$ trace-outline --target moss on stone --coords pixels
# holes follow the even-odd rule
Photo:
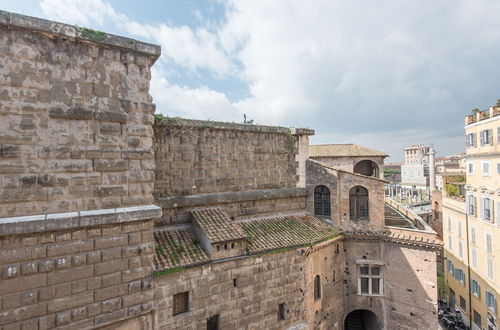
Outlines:
[[[88,28],[78,28],[79,33],[80,31],[81,36],[86,38],[94,42],[99,42],[103,41],[107,38],[107,34],[104,32],[95,30]]]

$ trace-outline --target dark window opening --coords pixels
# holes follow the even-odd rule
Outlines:
[[[217,314],[207,319],[207,330],[219,330],[219,315]]]
[[[219,245],[215,246],[217,247],[217,251],[220,251],[220,246]]]
[[[233,287],[237,287],[237,280],[235,277],[233,280]]]
[[[172,313],[174,316],[183,313],[188,312],[189,304],[189,292],[187,291],[188,292],[184,292],[173,295],[173,313]]]
[[[321,289],[320,276],[318,275],[317,274],[314,280],[314,298],[315,300],[319,300],[321,297]]]
[[[333,274],[333,282],[336,282],[336,272],[334,269]]]
[[[234,243],[231,243],[231,249],[234,249],[235,245]]]
[[[360,186],[356,186],[351,189],[349,194],[350,210],[350,220],[367,219],[368,217],[368,192],[366,188]]]
[[[278,314],[278,320],[285,320],[285,303],[281,303],[280,305],[279,303]]]
[[[224,248],[226,251],[228,247],[227,244],[224,244]]]
[[[474,322],[477,326],[481,328],[481,316],[475,309],[473,312],[473,316]]]
[[[320,185],[315,188],[314,193],[314,214],[317,216],[321,216],[330,217],[331,215],[330,195],[330,191],[325,185]]]
[[[460,299],[460,306],[462,310],[466,311],[466,303],[465,299],[461,296],[459,297]]]

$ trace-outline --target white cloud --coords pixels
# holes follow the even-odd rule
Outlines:
[[[487,106],[499,98],[500,70],[496,59],[500,57],[500,21],[494,14],[500,11],[500,2],[493,0],[446,0],[437,2],[429,0],[336,1],[332,0],[254,0],[250,1],[220,0],[226,7],[226,17],[221,21],[204,26],[201,12],[195,13],[197,27],[139,23],[116,11],[104,0],[91,0],[80,2],[65,0],[44,0],[40,3],[45,13],[54,18],[84,25],[101,24],[109,20],[126,33],[162,44],[163,55],[153,71],[152,94],[160,110],[169,114],[206,119],[240,121],[243,113],[259,123],[315,127],[323,142],[378,142],[380,146],[370,145],[379,149],[402,150],[405,144],[433,142],[444,150],[455,151],[451,141],[461,141],[463,116],[468,109]],[[190,87],[171,83],[170,73],[181,70],[194,77],[206,77],[218,81],[242,80],[249,87],[245,97],[232,103],[224,93],[205,86]],[[332,141],[324,141],[323,137],[330,137]],[[224,86],[219,84],[218,88],[224,92]]]

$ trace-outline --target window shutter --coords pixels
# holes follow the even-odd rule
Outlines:
[[[473,196],[472,195],[472,200],[474,207],[473,216],[475,216],[476,217],[478,213],[477,212],[477,198]]]
[[[481,131],[480,134],[480,145],[483,146],[484,146],[484,132],[486,131]]]
[[[483,219],[484,219],[484,199],[482,198],[480,198],[480,218]]]
[[[488,144],[492,145],[493,144],[493,140],[492,129],[489,129],[488,132]]]
[[[490,214],[490,221],[493,222],[494,220],[494,203],[492,199],[488,199]]]
[[[500,223],[500,212],[498,213],[497,214],[497,224]],[[500,211],[500,202],[497,202],[497,213],[498,211],[499,209]]]
[[[471,214],[470,211],[470,197],[472,196],[468,195],[466,199],[466,213],[470,215]]]
[[[472,141],[473,147],[476,147],[477,143],[475,142],[477,142],[476,133],[472,133]]]

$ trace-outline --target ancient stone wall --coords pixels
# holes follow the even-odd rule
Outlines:
[[[281,252],[247,257],[241,259],[224,261],[190,269],[167,275],[162,275],[155,277],[155,304],[157,326],[161,329],[200,328],[206,328],[207,319],[215,315],[219,315],[219,325],[221,329],[240,329],[244,328],[275,329],[283,329],[305,323],[304,293],[304,277],[305,259],[298,249],[285,252]],[[188,311],[177,315],[173,315],[173,295],[184,292],[189,292],[189,304]],[[285,320],[278,320],[278,307],[280,303],[285,303]]]
[[[166,118],[154,124],[156,168],[155,196],[159,198],[175,196],[253,190],[291,188],[297,186],[298,176],[298,163],[295,158],[298,150],[297,139],[287,128],[192,120],[172,118]]]
[[[160,54],[160,47],[97,31],[0,11],[0,297],[0,324],[2,329],[93,328],[121,322],[132,324],[150,324],[153,292],[151,283],[152,261],[154,250],[152,230],[154,219],[160,217],[161,209],[153,205],[154,160],[152,146],[154,104],[149,94],[150,67]]]
[[[159,47],[95,31],[10,13],[4,12],[0,15],[0,123],[0,217],[63,212],[152,204],[154,160],[152,146],[154,104],[149,94],[150,67],[159,55]]]
[[[17,226],[15,231],[23,234],[12,234],[13,227],[6,224],[1,225],[2,233],[0,240],[0,269],[1,273],[0,288],[1,303],[0,307],[0,327],[7,329],[21,328],[32,329],[45,329],[57,327],[77,328],[81,329],[101,326],[151,312],[153,292],[151,278],[154,245],[152,232],[153,220],[133,220],[137,219],[152,219],[160,214],[158,208],[153,207],[148,210],[124,210],[121,214],[113,213],[97,218],[89,213],[75,218],[62,218],[30,221],[25,227]],[[47,231],[49,227],[62,229]]]

